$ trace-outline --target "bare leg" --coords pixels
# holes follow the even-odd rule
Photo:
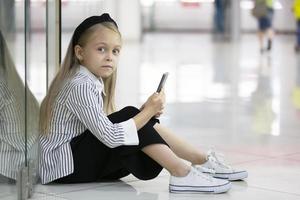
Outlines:
[[[259,31],[258,34],[260,48],[261,52],[263,50],[263,46],[264,32],[263,31]]]
[[[268,39],[272,40],[274,36],[274,32],[272,28],[269,28],[267,31],[267,35]]]
[[[185,163],[173,153],[171,149],[166,145],[162,144],[152,144],[154,145],[150,145],[143,148],[142,151],[158,163],[169,171],[171,175],[180,177],[185,176],[189,173],[190,169],[190,166]]]
[[[168,144],[173,152],[178,156],[181,158],[191,162],[193,164],[202,164],[206,162],[207,158],[206,154],[202,152],[197,148],[182,138],[181,138],[173,133],[172,132],[172,131],[165,127],[159,124],[155,124],[154,128],[160,135]]]
[[[272,28],[271,27],[267,29],[266,32],[268,40],[267,47],[267,49],[268,51],[272,49],[272,41],[274,33]]]

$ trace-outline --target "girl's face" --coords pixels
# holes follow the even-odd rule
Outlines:
[[[75,46],[75,52],[77,57],[80,61],[80,63],[84,66],[97,77],[106,78],[112,75],[115,70],[117,66],[118,61],[121,48],[121,39],[118,33],[103,26],[99,26],[91,35],[87,40],[84,46],[82,47],[78,45]]]

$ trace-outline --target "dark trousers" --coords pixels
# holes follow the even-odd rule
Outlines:
[[[139,179],[144,180],[153,179],[161,172],[162,168],[160,165],[140,150],[144,147],[153,144],[162,144],[167,145],[167,144],[156,131],[153,127],[155,123],[159,123],[158,119],[152,118],[147,124],[138,131],[139,145],[127,146],[122,146],[115,148],[110,148],[106,146],[100,141],[88,130],[76,137],[72,139],[71,143],[74,165],[74,173],[56,180],[57,183],[77,183],[90,182],[119,179],[128,175],[132,174]],[[127,120],[133,117],[141,111],[134,107],[125,107],[125,108],[108,116],[109,119],[114,123],[119,123]]]

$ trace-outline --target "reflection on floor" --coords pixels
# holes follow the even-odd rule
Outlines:
[[[171,128],[178,134],[205,151],[212,147],[225,154],[228,163],[248,170],[249,178],[244,181],[233,182],[233,187],[228,193],[216,195],[198,194],[169,194],[168,189],[169,172],[163,171],[156,179],[149,181],[140,181],[131,176],[125,178],[118,182],[65,185],[38,185],[35,189],[34,199],[68,199],[72,200],[121,199],[161,200],[170,199],[258,199],[289,200],[300,199],[300,131],[300,109],[299,105],[300,75],[300,55],[293,52],[294,36],[277,36],[275,41],[274,48],[271,52],[260,55],[256,35],[244,35],[238,44],[213,42],[210,35],[186,34],[150,34],[143,37],[143,44],[125,43],[120,64],[117,99],[120,107],[130,104],[140,106],[143,102],[156,88],[162,72],[169,71],[170,74],[166,84],[167,102],[166,111],[161,120],[163,124]]]

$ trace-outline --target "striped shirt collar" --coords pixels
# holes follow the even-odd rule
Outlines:
[[[98,78],[85,67],[81,65],[80,64],[79,71],[79,72],[86,75],[90,78],[91,78],[93,82],[97,85],[103,94],[105,97],[106,95],[106,94],[104,90],[104,83],[101,77],[99,78]]]

